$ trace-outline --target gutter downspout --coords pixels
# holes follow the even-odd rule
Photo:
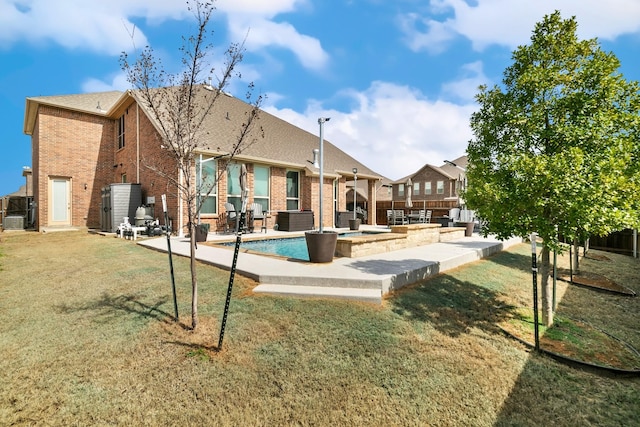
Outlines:
[[[138,183],[140,183],[140,143],[139,135],[140,137],[139,118],[139,105],[136,101],[136,174],[137,172],[136,181]]]

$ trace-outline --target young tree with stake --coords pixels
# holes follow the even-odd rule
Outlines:
[[[216,176],[199,176],[195,173],[198,151],[212,148],[206,125],[208,116],[214,109],[233,77],[240,77],[236,70],[243,57],[244,49],[243,44],[231,44],[225,53],[226,61],[217,75],[213,68],[208,68],[207,61],[212,48],[207,39],[211,32],[208,27],[215,8],[212,2],[199,0],[187,1],[188,10],[193,13],[197,27],[195,34],[187,38],[183,37],[182,56],[182,71],[175,74],[167,73],[149,45],[139,53],[132,63],[126,53],[121,54],[120,63],[134,89],[133,94],[150,112],[152,121],[159,134],[156,150],[174,160],[168,168],[162,161],[152,162],[145,165],[166,179],[184,204],[187,217],[190,240],[190,266],[192,290],[192,329],[198,326],[198,285],[195,254],[196,248],[195,234],[196,222],[204,201],[214,188],[225,169],[220,168]],[[227,137],[232,140],[231,147],[221,157],[230,162],[234,156],[258,140],[263,133],[257,123],[262,99],[260,95],[253,101],[236,133]],[[252,100],[253,84],[249,84],[246,101]],[[215,75],[218,85],[214,88],[208,84]]]

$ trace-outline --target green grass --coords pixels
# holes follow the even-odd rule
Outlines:
[[[531,288],[526,245],[439,276],[391,296],[380,306],[343,301],[260,296],[252,294],[253,281],[236,276],[223,350],[216,350],[229,273],[204,264],[198,267],[200,291],[200,327],[190,332],[190,284],[187,259],[174,259],[181,322],[174,322],[167,255],[137,246],[133,242],[76,232],[43,234],[28,233],[2,234],[0,305],[0,425],[353,425],[635,425],[639,424],[640,379],[602,376],[594,372],[577,370],[535,354],[503,333],[497,325],[517,307],[529,304]],[[639,298],[617,298],[563,285],[560,311],[570,317],[586,318],[604,329],[615,325],[617,332],[634,345],[640,344],[638,328]],[[633,260],[628,286],[638,291],[637,260]],[[618,271],[629,258],[616,258]]]

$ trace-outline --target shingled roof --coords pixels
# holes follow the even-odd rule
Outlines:
[[[264,138],[258,137],[257,129],[254,134],[258,141],[236,155],[236,160],[277,165],[294,168],[307,169],[310,174],[317,174],[317,170],[306,160],[312,160],[312,150],[319,147],[319,136],[306,131],[262,110],[257,125],[264,131]],[[134,91],[118,92],[119,91],[57,96],[32,97],[27,99],[24,127],[25,134],[32,134],[38,105],[46,105],[108,117],[115,119],[122,113],[122,107],[136,101],[144,111],[144,104]],[[247,114],[251,111],[251,105],[230,95],[221,93],[212,111],[208,114],[203,128],[207,134],[202,151],[206,153],[221,154],[230,152]],[[325,139],[324,144],[324,172],[327,176],[352,175],[352,168],[357,167],[359,178],[374,179],[383,179],[380,175],[341,150]],[[198,93],[202,96],[213,96],[214,92],[201,89]],[[316,118],[309,119],[315,122]]]

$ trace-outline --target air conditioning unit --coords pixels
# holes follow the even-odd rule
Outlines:
[[[23,230],[24,228],[24,217],[22,216],[7,216],[4,220],[3,228],[6,230]]]

